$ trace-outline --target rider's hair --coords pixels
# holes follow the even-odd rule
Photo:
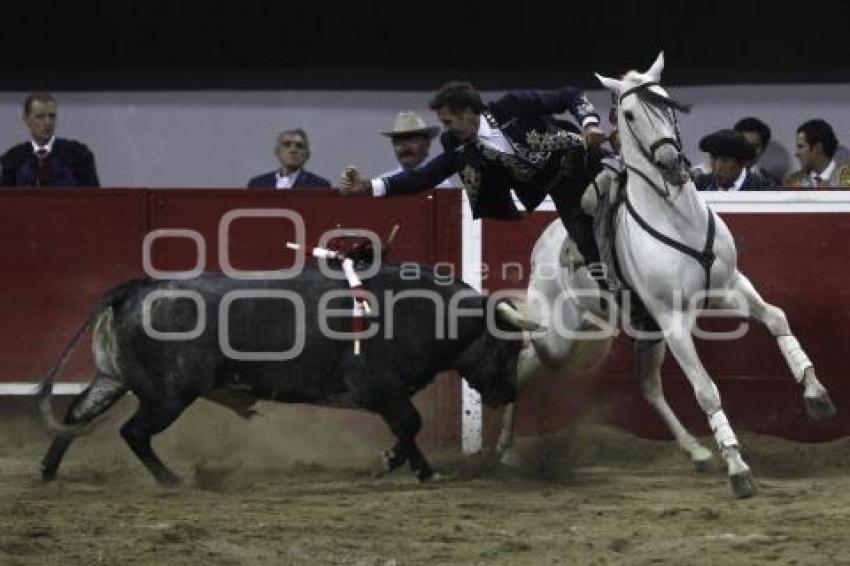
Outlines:
[[[825,154],[831,159],[834,155],[838,145],[838,141],[832,128],[829,123],[821,119],[813,119],[804,123],[797,129],[797,133],[804,133],[806,141],[810,146],[816,143],[821,143]]]
[[[429,102],[429,108],[435,111],[446,107],[450,112],[456,114],[468,109],[475,113],[479,114],[484,111],[485,106],[479,94],[470,82],[463,82],[453,81],[445,84],[435,93]]]
[[[741,133],[748,132],[754,132],[758,134],[762,141],[763,148],[767,147],[771,139],[771,130],[764,122],[754,117],[747,117],[740,120],[735,124],[733,129]]]

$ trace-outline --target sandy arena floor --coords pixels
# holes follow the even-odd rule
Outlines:
[[[183,488],[158,488],[116,433],[122,416],[114,416],[70,448],[57,482],[41,484],[35,467],[47,446],[47,437],[27,421],[5,421],[0,432],[0,565],[101,564],[356,564],[360,565],[445,564],[850,564],[850,440],[810,446],[742,433],[747,458],[760,484],[760,494],[751,500],[735,500],[721,471],[697,475],[672,443],[641,440],[605,427],[579,427],[555,436],[521,441],[522,467],[503,469],[488,455],[429,454],[445,480],[421,485],[406,468],[378,480],[369,476],[375,456],[383,446],[333,425],[333,417],[304,420],[289,406],[261,405],[266,417],[246,423],[207,403],[198,403],[155,443],[164,460],[187,479]],[[116,412],[126,416],[134,403],[130,398]]]

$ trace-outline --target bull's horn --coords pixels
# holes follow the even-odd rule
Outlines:
[[[520,315],[518,311],[512,307],[508,302],[501,302],[496,305],[496,313],[498,318],[522,330],[529,331],[536,331],[542,329],[541,325]]]

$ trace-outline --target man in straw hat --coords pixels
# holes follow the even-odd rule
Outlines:
[[[599,254],[593,233],[592,218],[581,211],[580,202],[582,193],[598,167],[598,160],[587,160],[587,148],[605,142],[605,134],[598,128],[599,117],[582,91],[570,87],[549,91],[510,91],[500,98],[485,104],[472,85],[465,82],[450,82],[439,89],[428,103],[445,129],[440,139],[444,152],[420,168],[388,177],[366,178],[351,166],[344,171],[340,184],[342,194],[369,194],[381,196],[415,193],[432,187],[455,173],[459,174],[468,197],[474,218],[520,219],[522,215],[515,206],[512,191],[527,210],[534,210],[547,195],[551,196],[560,217],[587,264],[599,262]],[[579,127],[553,116],[567,111],[575,118]]]
[[[403,111],[398,113],[395,119],[392,130],[380,132],[390,138],[394,153],[400,165],[398,168],[381,174],[380,177],[390,177],[404,171],[412,171],[422,166],[429,154],[431,141],[439,132],[439,127],[433,126],[428,126],[423,118],[414,112],[410,111]],[[440,188],[449,188],[455,186],[447,179],[436,186]]]

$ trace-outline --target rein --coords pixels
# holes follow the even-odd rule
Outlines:
[[[625,204],[628,212],[643,230],[660,242],[696,260],[702,267],[705,273],[706,303],[710,286],[711,267],[716,259],[713,249],[716,233],[716,224],[713,211],[708,207],[709,216],[705,244],[702,250],[695,249],[665,235],[654,228],[638,214],[628,197],[627,189],[624,193]],[[652,86],[659,86],[657,82],[647,82],[625,91],[620,97],[620,104],[625,97],[634,94],[639,97],[641,105],[649,117],[655,109],[650,103],[661,105],[687,112],[691,110],[689,106],[648,90]],[[654,155],[656,150],[663,145],[671,144],[681,153],[681,137],[675,112],[671,112],[676,138],[663,137],[653,142],[648,150],[638,141],[630,121],[626,120],[631,136],[640,151],[650,164],[655,163]],[[669,200],[670,192],[666,180],[663,189],[646,174],[636,167],[626,164],[627,170],[642,178],[662,199]]]

